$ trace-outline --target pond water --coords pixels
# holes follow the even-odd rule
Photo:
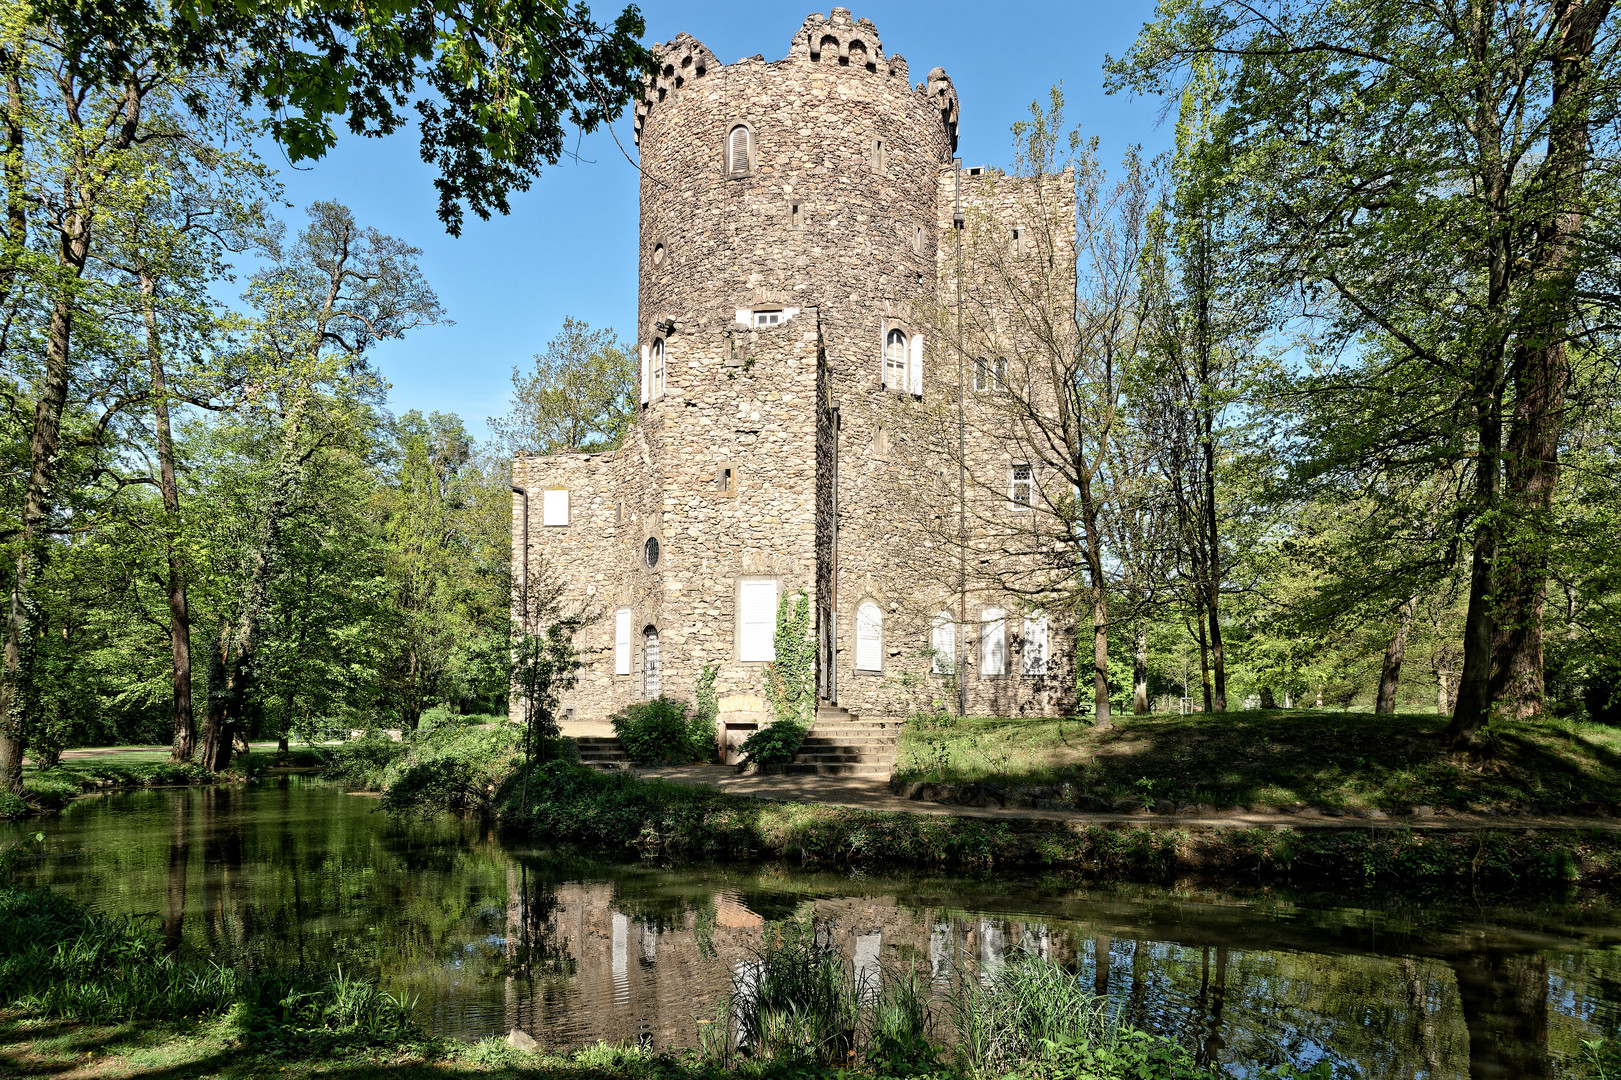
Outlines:
[[[237,965],[343,965],[417,997],[419,1018],[438,1034],[475,1039],[521,1027],[546,1046],[567,1047],[600,1039],[691,1047],[774,920],[812,919],[862,971],[913,962],[944,988],[960,973],[984,972],[1023,948],[1057,959],[1134,1023],[1170,1035],[1239,1076],[1256,1063],[1336,1061],[1351,1075],[1373,1078],[1555,1077],[1594,1036],[1616,1036],[1621,1013],[1621,911],[1607,902],[1571,896],[1511,905],[1454,901],[1339,907],[1267,891],[1220,892],[1197,887],[1112,886],[1004,877],[989,880],[806,873],[778,866],[663,869],[593,862],[505,845],[474,823],[447,818],[403,823],[376,812],[377,802],[318,780],[283,776],[244,787],[135,792],[79,801],[45,824],[46,854],[22,864],[21,880],[53,887],[108,913],[151,913],[168,939]]]

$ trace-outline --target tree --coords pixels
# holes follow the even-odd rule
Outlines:
[[[209,663],[209,703],[203,730],[202,764],[215,772],[229,765],[233,737],[244,723],[260,634],[269,611],[267,592],[272,574],[284,554],[284,532],[313,456],[328,444],[340,445],[366,426],[356,418],[380,387],[365,363],[374,343],[444,319],[443,311],[417,265],[418,250],[377,230],[359,228],[349,210],[335,203],[314,203],[309,209],[310,223],[289,246],[273,233],[267,243],[268,266],[254,277],[247,296],[258,312],[244,355],[247,406],[243,421],[263,428],[266,462],[258,503],[242,548],[237,590],[231,610],[222,617]]]
[[[526,375],[513,368],[512,408],[506,415],[488,420],[497,440],[509,453],[546,454],[570,451],[617,449],[634,417],[638,375],[634,344],[619,341],[613,328],[593,330],[585,322],[566,316],[561,331],[549,342],[545,354],[536,354],[534,372]]]
[[[1355,348],[1372,331],[1401,347],[1371,362],[1375,373],[1442,390],[1454,410],[1469,417],[1473,483],[1465,524],[1472,560],[1459,698],[1451,730],[1460,739],[1485,725],[1495,699],[1522,716],[1541,709],[1541,601],[1547,580],[1546,531],[1566,410],[1567,346],[1611,333],[1618,267],[1614,246],[1589,211],[1615,185],[1616,41],[1607,30],[1610,0],[1563,0],[1536,6],[1481,0],[1462,12],[1440,4],[1321,5],[1300,0],[1275,0],[1258,6],[1230,0],[1172,0],[1111,71],[1111,84],[1159,93],[1201,65],[1218,74],[1227,99],[1200,167],[1234,197],[1225,201],[1257,267],[1292,313],[1315,321],[1328,339]]]
[[[585,3],[542,0],[495,6],[463,0],[394,0],[357,6],[337,0],[257,0],[220,4],[197,0],[169,4],[155,0],[33,0],[26,13],[35,24],[54,26],[61,39],[64,78],[101,92],[122,93],[130,84],[129,73],[154,60],[159,71],[205,71],[229,61],[236,65],[233,83],[242,105],[269,113],[268,129],[294,163],[321,157],[337,142],[332,122],[342,119],[354,134],[386,136],[409,122],[402,105],[415,92],[423,160],[436,165],[440,217],[452,234],[459,234],[466,208],[483,218],[507,211],[510,190],[526,191],[544,163],[555,164],[565,151],[566,123],[583,133],[618,119],[651,68],[651,55],[637,40],[646,30],[639,10],[629,5],[609,27],[594,21]]]

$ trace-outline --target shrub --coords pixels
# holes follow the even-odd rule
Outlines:
[[[381,778],[384,810],[401,814],[430,814],[443,810],[492,813],[504,788],[518,775],[522,761],[519,749],[520,730],[509,725],[495,728],[446,727],[423,733],[407,744],[407,750],[385,769]]]
[[[408,746],[403,742],[393,740],[380,731],[373,730],[360,737],[329,749],[327,772],[332,777],[349,780],[374,789],[380,786],[386,770],[405,755]]]
[[[706,721],[701,714],[689,716],[687,705],[683,702],[661,696],[652,700],[633,704],[611,717],[615,732],[627,754],[634,761],[681,765],[710,760],[715,753],[715,733],[713,721]]]
[[[751,734],[740,747],[740,753],[750,762],[761,765],[781,764],[791,761],[796,754],[808,731],[807,727],[794,721],[779,720]]]

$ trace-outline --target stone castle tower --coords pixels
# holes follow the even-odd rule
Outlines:
[[[804,591],[814,610],[819,695],[864,716],[898,716],[959,695],[951,670],[963,666],[968,711],[1011,715],[1074,711],[1073,632],[1007,598],[970,589],[958,573],[957,556],[895,511],[912,481],[896,460],[927,410],[961,407],[962,365],[944,342],[931,341],[922,313],[938,308],[952,234],[988,177],[955,162],[959,98],[942,68],[913,85],[906,60],[885,52],[875,26],[838,8],[806,19],[781,61],[754,56],[726,65],[686,33],[658,49],[662,71],[649,80],[634,119],[641,159],[638,340],[642,369],[638,418],[620,450],[517,458],[513,483],[528,492],[530,562],[562,583],[562,606],[591,616],[576,642],[584,667],[562,707],[577,720],[601,720],[629,703],[661,693],[688,700],[705,665],[719,664],[716,688],[732,713],[756,710],[780,600]],[[515,498],[514,567],[520,577],[524,523]],[[987,446],[985,469],[1010,467]]]

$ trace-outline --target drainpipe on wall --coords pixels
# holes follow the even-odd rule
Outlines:
[[[956,275],[956,347],[958,362],[959,505],[959,629],[957,634],[956,667],[958,681],[959,715],[966,715],[967,690],[966,550],[966,473],[965,450],[965,363],[963,347],[962,282],[962,236],[965,226],[960,195],[961,157],[954,157],[954,200],[953,227],[955,235]]]

